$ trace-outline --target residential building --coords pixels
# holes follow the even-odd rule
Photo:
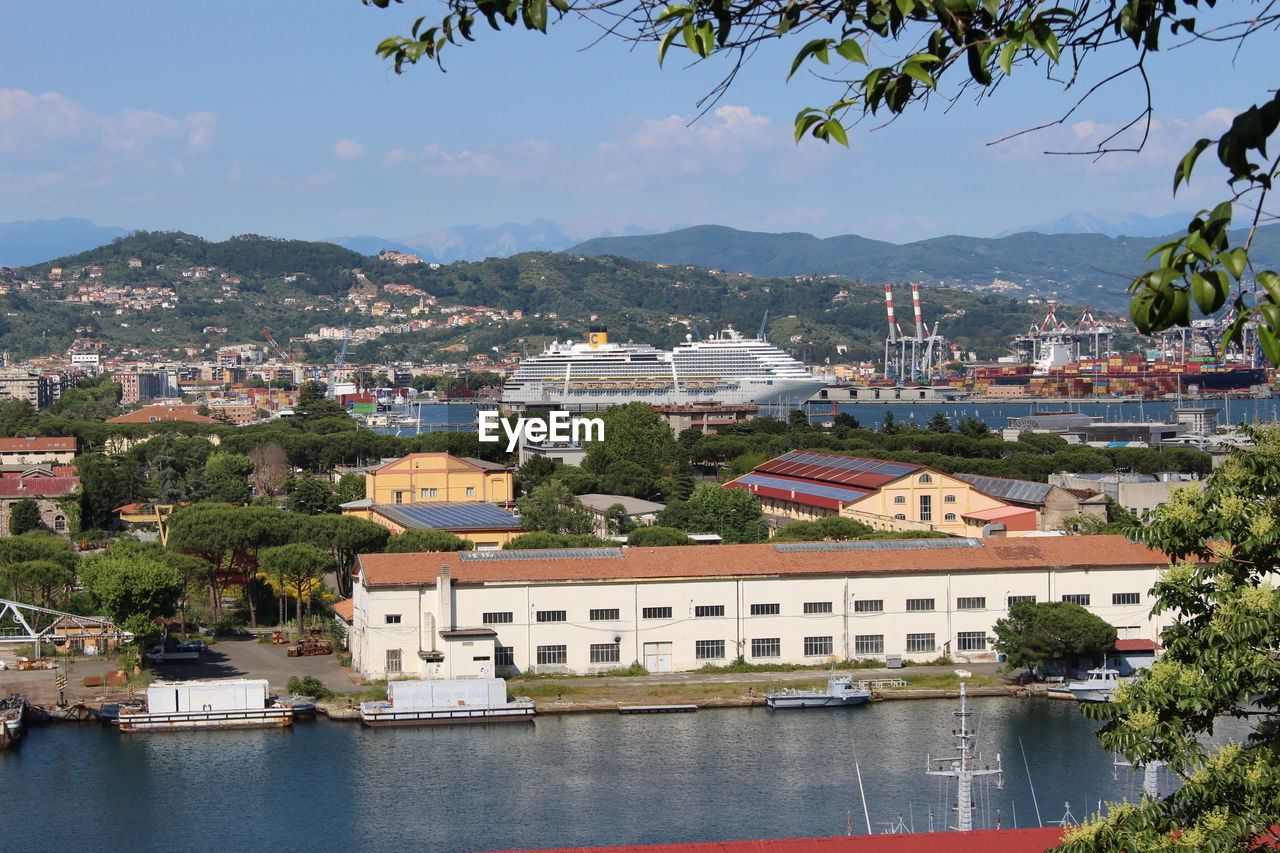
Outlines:
[[[657,513],[666,508],[665,504],[622,495],[590,494],[578,495],[579,501],[591,512],[595,521],[595,535],[604,538],[615,534],[609,528],[608,510],[615,505],[622,507],[624,521],[635,526],[652,526],[655,522]]]
[[[0,439],[0,466],[69,465],[77,454],[77,439],[73,437],[20,437]]]
[[[365,497],[373,504],[399,504],[436,502],[482,502],[509,506],[514,500],[514,475],[512,469],[499,464],[477,459],[456,457],[444,452],[410,454],[369,471],[365,478]]]
[[[148,423],[162,421],[179,421],[191,423],[218,423],[215,419],[199,413],[199,406],[191,405],[172,405],[163,404],[146,406],[131,412],[105,420],[111,424],[138,423]]]
[[[25,400],[37,409],[45,408],[58,398],[50,378],[40,373],[23,369],[0,369],[0,402],[7,400]],[[60,384],[56,390],[60,392]]]
[[[119,371],[111,373],[112,380],[120,384],[122,389],[121,405],[127,406],[156,399],[176,396],[179,392],[176,373],[164,371]]]
[[[69,532],[68,510],[62,503],[77,493],[80,487],[80,478],[76,476],[61,476],[51,475],[46,471],[34,469],[21,475],[0,477],[0,535],[8,535],[11,530],[11,513],[14,506],[23,499],[34,499],[39,509],[41,528],[55,533],[64,534]]]
[[[756,467],[752,472],[727,483],[726,487],[746,490],[757,496],[773,528],[798,520],[814,520],[838,514],[883,530],[931,530],[956,535],[1024,535],[1039,529],[1035,511],[1008,504],[951,475],[920,465],[800,450],[790,452]],[[980,514],[998,510],[997,516],[987,517]]]
[[[654,410],[666,421],[676,435],[691,427],[696,428],[704,434],[716,433],[725,426],[749,420],[759,416],[759,407],[751,405],[695,404],[655,406]]]
[[[742,658],[751,663],[811,664],[848,659],[904,658],[923,662],[947,653],[960,661],[993,660],[992,627],[1014,600],[1073,601],[1112,624],[1125,639],[1155,639],[1171,615],[1152,616],[1150,591],[1168,557],[1118,536],[881,541],[361,555],[351,604],[349,641],[354,665],[365,679],[459,677],[492,660],[501,676],[530,671],[587,674],[640,663],[653,672],[685,671]]]
[[[529,441],[522,432],[518,450],[518,458],[521,465],[533,458],[544,457],[571,467],[580,467],[585,459],[587,452],[587,448],[575,442]]]
[[[1122,507],[1144,521],[1160,506],[1169,501],[1173,489],[1190,488],[1199,491],[1203,489],[1204,482],[1193,475],[1174,472],[1164,472],[1154,475],[1145,475],[1136,473],[1082,474],[1064,472],[1048,476],[1050,483],[1064,488],[1097,490],[1114,500]]]

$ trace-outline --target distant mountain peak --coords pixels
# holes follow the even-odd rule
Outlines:
[[[57,219],[37,219],[0,223],[0,266],[26,266],[77,253],[101,246],[129,233],[130,229],[99,226],[87,219],[79,217],[66,217]]]

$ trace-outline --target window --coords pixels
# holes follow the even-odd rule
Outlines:
[[[906,652],[913,653],[931,652],[935,651],[935,635],[931,633],[906,634]]]
[[[1136,605],[1140,603],[1140,593],[1135,592],[1131,593],[1114,593],[1112,596],[1112,605]]]
[[[918,483],[923,484],[929,484],[933,482],[931,475],[927,473],[922,473],[918,479]]]
[[[956,520],[956,513],[947,513],[943,516],[945,521],[952,521],[952,522]]]
[[[401,614],[386,614],[384,618],[385,618],[385,624],[401,624]]]
[[[620,619],[620,610],[616,608],[611,609],[594,609],[590,610],[589,617],[591,621],[615,621]]]
[[[894,497],[894,504],[906,504],[906,497],[903,495],[898,495]]]
[[[759,638],[751,640],[751,654],[753,658],[772,657],[780,657],[780,638]]]
[[[780,614],[780,604],[774,603],[770,604],[754,604],[750,605],[750,615],[776,615]]]
[[[986,609],[986,601],[985,597],[962,597],[957,599],[957,609],[964,610],[982,610]]]
[[[57,532],[65,532],[67,528],[66,518],[62,516],[56,516],[54,522],[54,530]]]
[[[397,673],[401,672],[401,649],[388,649],[386,652],[386,662],[385,671],[388,673]]]
[[[1062,601],[1077,604],[1083,606],[1089,606],[1091,597],[1089,594],[1064,594],[1061,598]]]
[[[906,520],[906,516],[902,513],[894,514],[894,518],[897,520]]]
[[[420,491],[421,498],[425,499],[432,498],[436,498],[438,493],[436,488],[422,488]]]
[[[854,644],[854,653],[858,655],[879,655],[884,653],[884,635],[855,635]]]
[[[922,521],[931,521],[932,517],[931,509],[932,505],[932,495],[921,495],[919,499],[920,514],[918,518]]]
[[[957,499],[956,495],[952,494],[948,494],[944,496],[944,503],[955,503]]]
[[[864,600],[854,600],[854,612],[884,612],[883,600],[862,599]]]
[[[1013,595],[1008,596],[1007,603],[1010,608],[1016,603],[1025,601],[1035,603],[1036,599],[1036,595]]]
[[[906,599],[906,610],[909,612],[924,611],[931,611],[935,610],[935,600],[931,598],[927,599]]]
[[[724,616],[725,612],[725,605],[699,605],[695,607],[694,613],[695,617],[717,617]]]
[[[647,619],[667,619],[672,618],[673,612],[671,607],[646,607],[642,609],[642,618]]]
[[[487,612],[482,614],[482,624],[501,624],[513,622],[513,612]]]
[[[496,646],[495,651],[495,666],[514,666],[514,651],[513,647]]]
[[[833,638],[829,636],[804,637],[804,654],[807,656],[830,656],[833,652]]]
[[[833,602],[805,602],[803,606],[803,614],[820,614],[833,612]]]
[[[466,487],[466,497],[471,498],[475,497],[475,487]]]
[[[398,505],[403,503],[403,491],[396,491],[393,493],[394,497],[394,503]]]
[[[590,663],[616,663],[620,661],[620,646],[616,643],[608,643],[604,644],[590,644]]]
[[[986,648],[986,637],[985,632],[959,632],[957,636],[957,649],[960,651],[984,651]]]
[[[536,621],[540,623],[547,622],[563,622],[567,620],[567,615],[566,611],[560,610],[554,611],[536,611]]]
[[[697,640],[695,643],[695,659],[703,660],[722,659],[725,657],[725,642],[722,640]]]
[[[567,661],[567,645],[546,645],[544,646],[538,646],[536,650],[536,656],[537,664],[541,665],[552,664],[565,664]]]

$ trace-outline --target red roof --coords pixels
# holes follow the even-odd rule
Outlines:
[[[348,622],[352,621],[353,617],[353,601],[349,599],[345,599],[336,602],[332,605],[335,615]]]
[[[973,511],[962,514],[965,520],[973,519],[989,523],[1002,523],[1007,530],[1019,531],[1035,530],[1037,525],[1037,511],[1031,508],[1011,506],[1003,506],[990,509]]]
[[[532,556],[538,552],[524,552],[520,559],[467,559],[457,553],[364,554],[358,560],[366,585],[433,585],[442,568],[449,565],[452,576],[460,582],[551,581],[802,575],[890,574],[1036,570],[1052,567],[1068,568],[1143,567],[1166,565],[1169,559],[1160,552],[1129,542],[1124,536],[985,538],[973,547],[947,546],[957,540],[937,540],[939,547],[919,547],[920,540],[908,540],[898,549],[892,541],[865,543],[871,547],[848,550],[776,550],[773,544],[724,545],[605,549],[611,556]]]
[[[0,439],[0,453],[39,452],[74,452],[76,448],[76,439],[72,437],[21,437],[19,438],[6,438]]]
[[[528,853],[662,853],[935,853],[1040,853],[1060,842],[1063,830],[1059,827],[906,834],[892,834],[716,842],[677,843],[672,844],[583,848],[552,848]]]
[[[1161,648],[1155,641],[1148,639],[1117,639],[1114,647],[1117,652],[1155,652]]]
[[[0,497],[8,498],[37,497],[55,497],[73,494],[80,486],[80,477],[60,477],[28,476],[26,477],[8,477],[0,478]]]
[[[198,406],[179,406],[155,405],[145,407],[123,415],[108,419],[105,423],[147,423],[157,421],[178,421],[198,423],[218,423],[215,419],[198,414]]]
[[[889,482],[923,469],[920,465],[833,454],[819,453],[807,450],[799,450],[786,453],[755,468],[754,473],[773,474],[847,485],[873,490]]]

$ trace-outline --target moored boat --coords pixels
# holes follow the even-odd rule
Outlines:
[[[290,726],[294,721],[294,709],[288,705],[270,700],[267,679],[224,679],[153,683],[147,690],[145,707],[120,707],[114,718],[122,732],[155,731],[185,731],[202,729],[262,728]]]
[[[526,700],[508,701],[506,682],[499,678],[411,681],[393,681],[387,685],[388,700],[361,702],[360,713],[362,722],[369,726],[410,725],[532,721],[535,714],[534,702]]]
[[[851,676],[837,676],[833,673],[828,680],[825,689],[804,689],[780,688],[768,691],[765,695],[766,703],[770,708],[783,709],[825,707],[840,707],[864,704],[871,698],[871,691],[865,681],[853,681]]]
[[[1084,680],[1072,681],[1067,684],[1067,689],[1077,700],[1085,702],[1107,702],[1112,700],[1114,690],[1119,684],[1119,672],[1114,669],[1103,667],[1089,670]]]
[[[23,720],[27,704],[21,695],[15,695],[6,700],[0,699],[0,749],[8,748],[14,745],[22,736],[24,732]]]

